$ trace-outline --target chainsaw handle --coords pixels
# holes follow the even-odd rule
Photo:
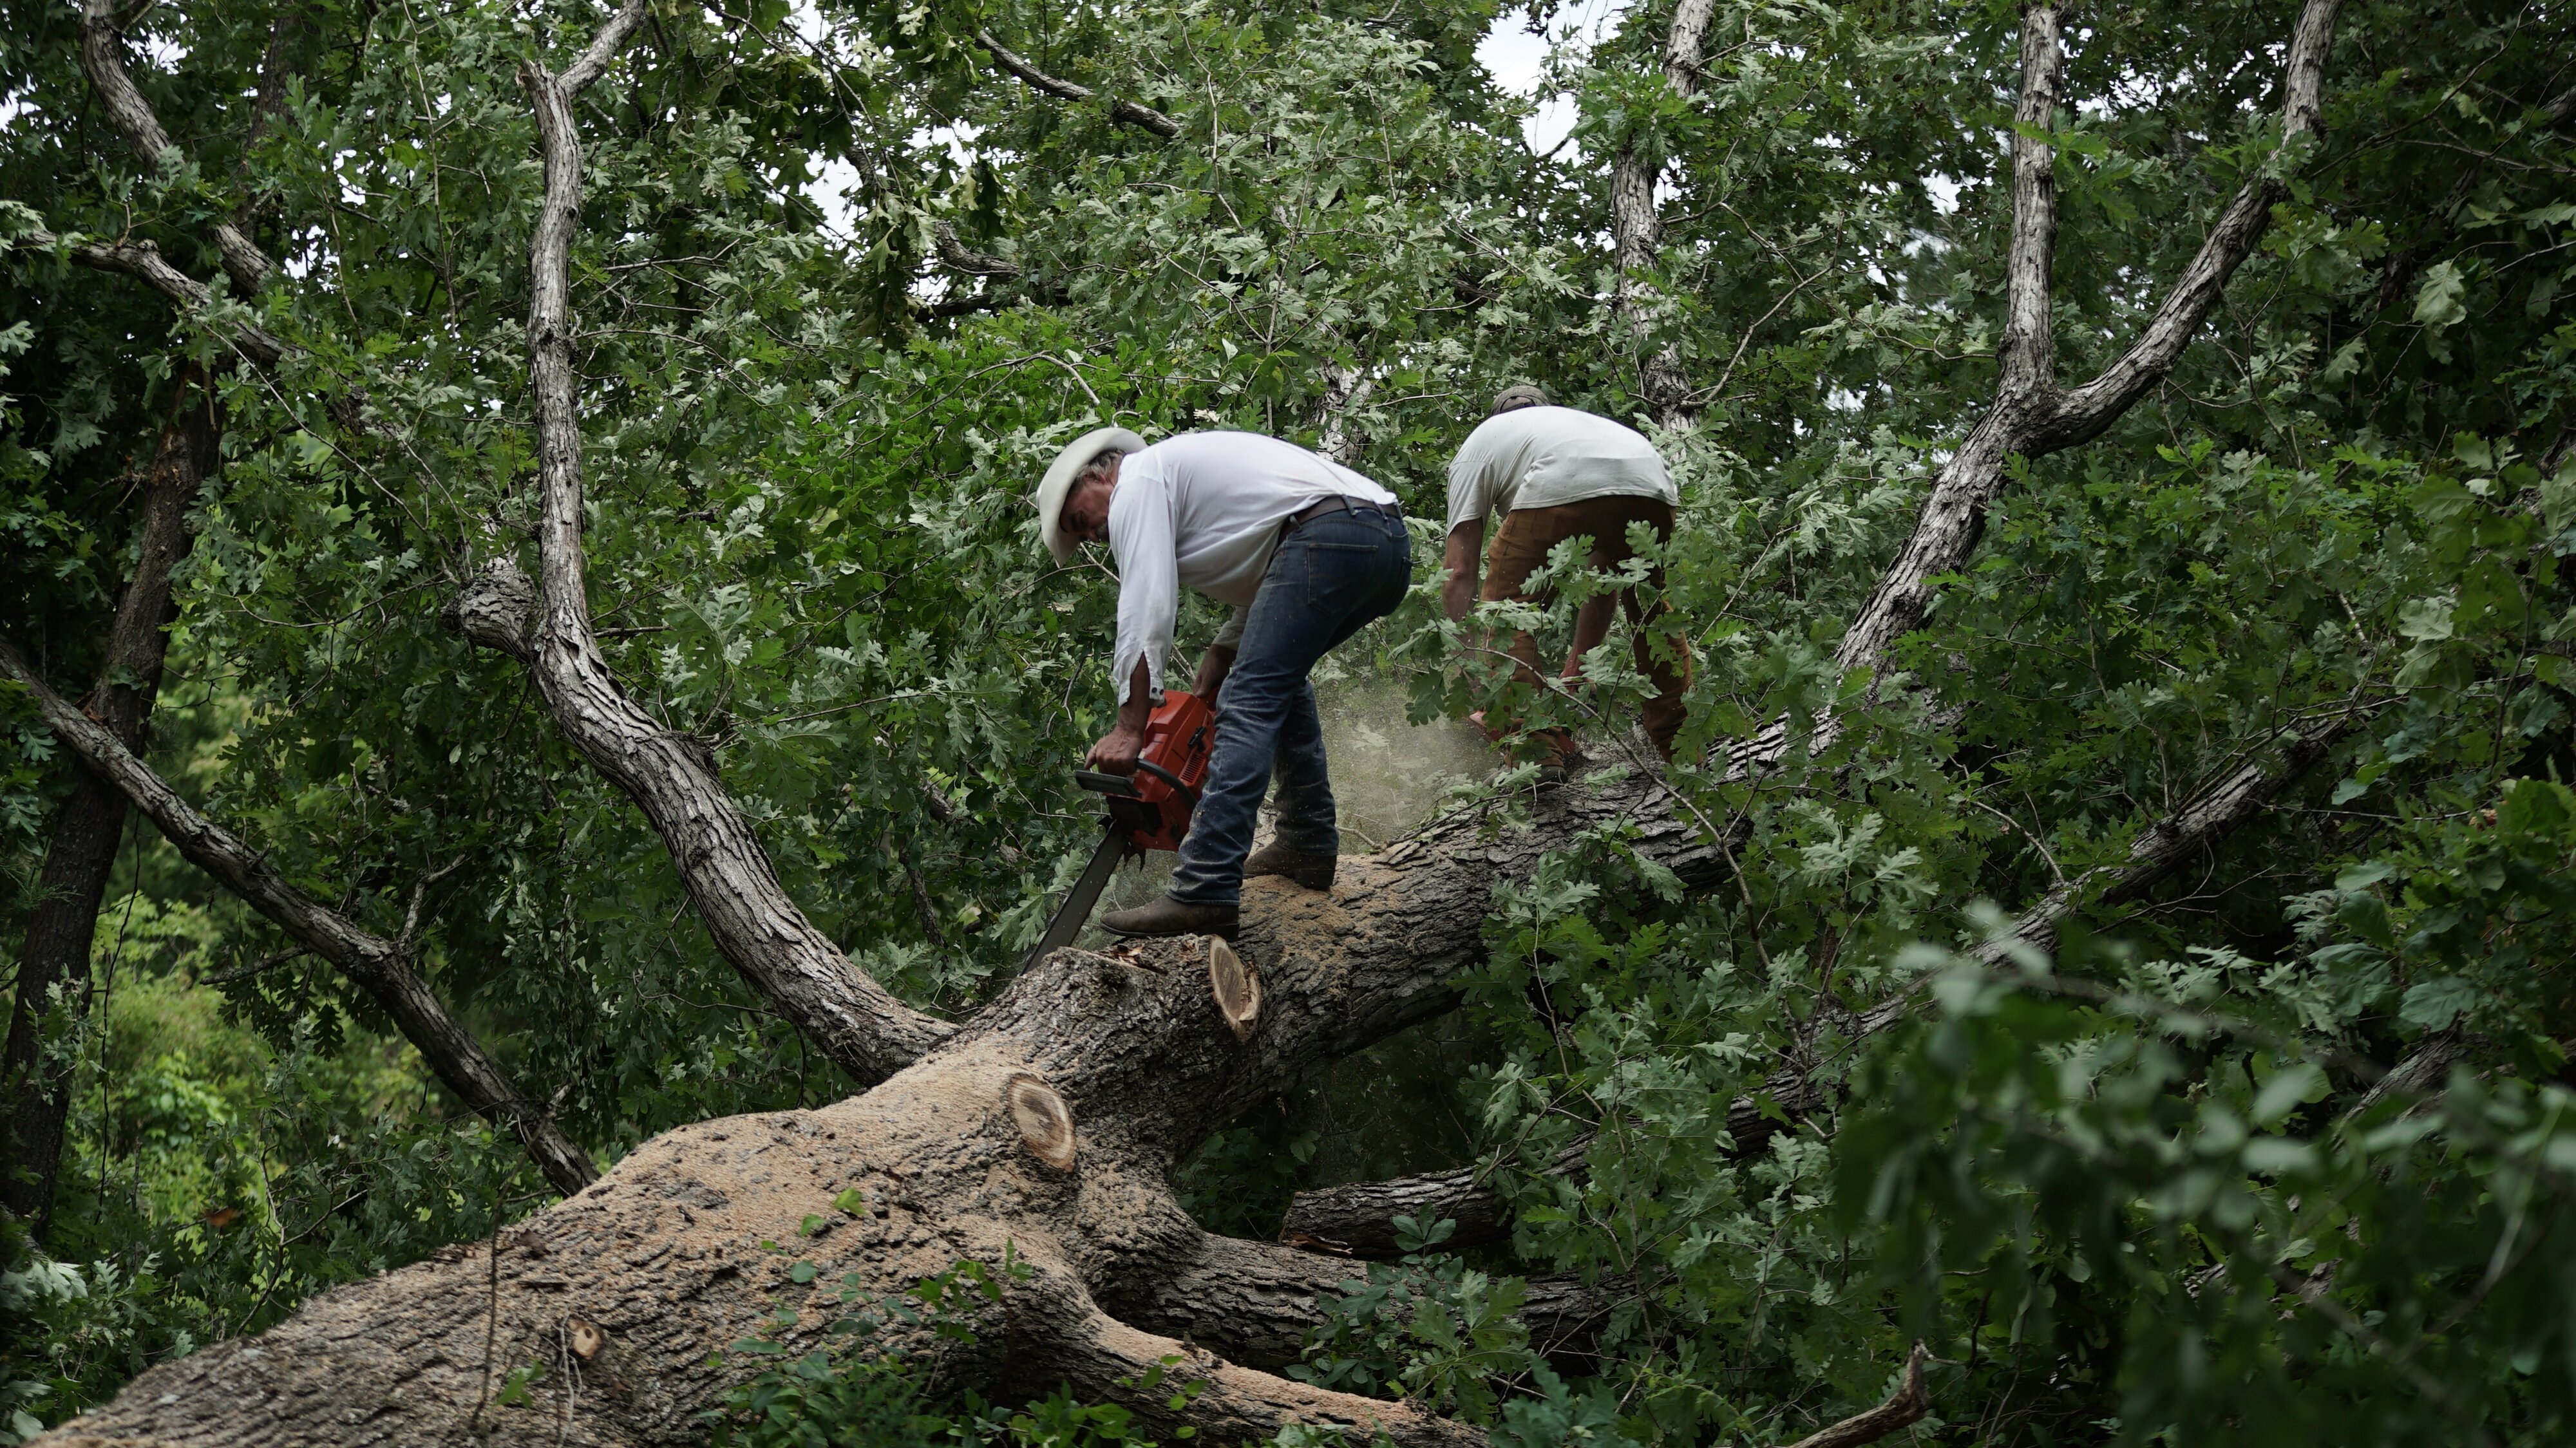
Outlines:
[[[1166,768],[1140,757],[1136,762],[1137,770],[1149,773],[1175,790],[1194,808],[1199,800],[1199,793]],[[1128,791],[1133,792],[1132,782]]]
[[[1090,791],[1112,796],[1133,798],[1139,793],[1134,778],[1086,770],[1076,770],[1073,777],[1079,786]],[[1136,769],[1161,781],[1178,793],[1194,808],[1200,795],[1174,774],[1160,765],[1141,758],[1136,761]]]
[[[1074,775],[1075,782],[1083,789],[1106,795],[1133,798],[1138,793],[1134,780],[1130,777],[1086,770],[1075,770]],[[1157,775],[1164,772],[1155,768]]]

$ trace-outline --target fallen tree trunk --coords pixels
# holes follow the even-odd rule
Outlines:
[[[1124,1402],[1153,1425],[1191,1423],[1220,1439],[1265,1435],[1292,1421],[1349,1424],[1405,1444],[1469,1443],[1482,1435],[1409,1406],[1327,1392],[1223,1360],[1109,1315],[1104,1303],[1130,1304],[1183,1271],[1216,1290],[1249,1296],[1282,1267],[1304,1283],[1312,1260],[1254,1242],[1215,1245],[1187,1218],[1165,1182],[1175,1159],[1295,1067],[1339,1049],[1361,989],[1337,949],[1302,949],[1263,969],[1263,1005],[1247,1042],[1224,1017],[1209,986],[1208,941],[1190,937],[1111,957],[1063,951],[1023,978],[977,1024],[866,1094],[820,1110],[707,1122],[657,1137],[584,1192],[485,1244],[329,1294],[271,1333],[158,1368],[52,1441],[62,1444],[437,1441],[462,1433],[477,1413],[504,1440],[628,1443],[687,1441],[702,1431],[698,1415],[762,1366],[757,1358],[711,1362],[709,1350],[755,1332],[780,1307],[798,1314],[783,1341],[809,1347],[836,1312],[845,1276],[870,1295],[899,1291],[962,1260],[1024,1262],[1029,1273],[978,1318],[978,1341],[948,1349],[947,1368],[969,1381],[1037,1387],[1062,1379],[1093,1399]],[[1131,1384],[1166,1357],[1199,1394],[1184,1415]],[[489,1407],[487,1385],[535,1364],[529,1408]],[[595,1326],[606,1345],[578,1358],[567,1345],[577,1323]],[[1291,888],[1265,881],[1250,898],[1274,906]],[[929,1352],[929,1342],[896,1334],[891,1343]]]

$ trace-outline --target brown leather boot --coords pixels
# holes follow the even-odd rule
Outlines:
[[[1251,854],[1245,862],[1243,872],[1246,877],[1273,875],[1283,877],[1309,890],[1329,892],[1335,877],[1338,856],[1315,854],[1292,850],[1274,842]]]
[[[1214,905],[1180,902],[1167,895],[1133,908],[1111,912],[1100,917],[1099,924],[1111,933],[1126,937],[1160,937],[1196,934],[1215,935],[1231,940],[1238,928],[1239,910],[1235,904]]]

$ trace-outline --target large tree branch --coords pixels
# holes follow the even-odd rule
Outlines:
[[[111,123],[146,166],[158,173],[182,164],[182,158],[128,74],[120,50],[113,0],[83,0],[80,24],[80,61]],[[212,229],[226,273],[245,296],[258,293],[275,271],[274,263],[231,221],[216,221]]]
[[[1919,1342],[1908,1355],[1898,1386],[1888,1399],[1871,1409],[1831,1425],[1800,1440],[1789,1448],[1860,1448],[1916,1423],[1928,1413],[1929,1401],[1923,1369],[1930,1356],[1926,1346]]]
[[[1365,405],[1375,387],[1376,376],[1363,368],[1330,361],[1321,368],[1325,387],[1318,401],[1317,425],[1319,434],[1317,452],[1346,467],[1356,467],[1361,437],[1351,423],[1351,414]]]
[[[543,156],[544,190],[531,247],[530,366],[536,423],[540,497],[537,617],[527,657],[556,724],[590,763],[638,804],[661,837],[701,920],[725,957],[828,1056],[864,1083],[883,1079],[950,1034],[952,1028],[902,1004],[856,966],[789,899],[748,819],[720,781],[711,755],[699,741],[661,725],[625,692],[598,646],[588,611],[584,577],[582,460],[570,313],[569,250],[576,231],[583,159],[571,104],[576,82],[595,80],[640,19],[644,0],[632,0],[561,78],[530,62],[520,76],[533,101]]]
[[[964,245],[952,224],[940,219],[932,227],[934,246],[941,260],[956,271],[979,277],[1011,278],[1020,276],[1023,269],[1016,263],[995,255],[976,251]]]
[[[406,946],[385,940],[304,895],[268,864],[262,853],[197,812],[108,729],[54,692],[8,642],[0,641],[0,673],[30,691],[48,725],[95,774],[111,781],[184,856],[316,954],[330,961],[372,996],[445,1084],[473,1110],[516,1134],[552,1185],[570,1195],[597,1177],[588,1158],[543,1109],[522,1096],[477,1040],[453,1018],[413,968]]]
[[[1678,349],[1669,342],[1656,346],[1652,333],[1668,306],[1660,290],[1648,279],[1660,256],[1661,228],[1654,192],[1662,166],[1648,163],[1633,142],[1622,149],[1614,161],[1610,197],[1617,284],[1616,312],[1640,352],[1642,392],[1649,409],[1668,425],[1681,425],[1694,414],[1689,383],[1682,370]],[[1698,94],[1704,43],[1715,0],[1678,0],[1660,65],[1663,83],[1685,101]]]
[[[2155,822],[2133,840],[2127,859],[2114,866],[2102,866],[2059,883],[2017,918],[2006,939],[2046,950],[2054,948],[2058,926],[2079,907],[2107,907],[2140,899],[2187,861],[2199,857],[2240,826],[2256,818],[2284,786],[2303,776],[2357,726],[2366,713],[2349,707],[2318,718],[2292,722],[2243,765],[2193,795],[2171,815]],[[2004,941],[1981,946],[1979,956],[1993,964],[2003,959]]]
[[[2008,252],[2006,314],[1997,352],[2002,391],[2013,393],[2045,392],[2054,387],[2051,277],[2058,218],[2053,146],[2048,137],[2054,126],[2066,59],[2055,6],[2037,3],[2026,8],[2020,46],[2022,89],[2016,109],[2013,142],[2013,221]]]
[[[1090,100],[1095,93],[1087,87],[1049,75],[1000,43],[988,29],[979,29],[975,37],[1000,67],[1042,93],[1076,103]],[[1134,126],[1167,140],[1176,138],[1181,128],[1173,118],[1159,111],[1128,99],[1113,100],[1108,113],[1113,121]]]
[[[2007,478],[2011,457],[2034,458],[2094,439],[2168,374],[2266,228],[2272,206],[2287,192],[2276,163],[2241,187],[2131,349],[2093,381],[2063,393],[2049,381],[2047,326],[2049,260],[2054,242],[2054,152],[2034,118],[2053,115],[2062,62],[2055,5],[2040,2],[2026,8],[2023,35],[2024,77],[2014,148],[2016,213],[2001,382],[1992,408],[1939,472],[1914,531],[1843,638],[1836,656],[1842,670],[1885,675],[1896,640],[1920,626],[1933,604],[1935,580],[1961,567],[1981,538],[1987,509]],[[2292,38],[2284,73],[2281,127],[2285,151],[2317,131],[2324,64],[2331,46],[2338,0],[2307,0]]]
[[[190,313],[205,314],[215,303],[210,289],[174,268],[151,243],[107,243],[84,239],[70,240],[66,253],[74,262],[93,269],[118,273],[143,281]],[[262,367],[273,366],[285,355],[285,343],[249,322],[217,317],[210,324],[243,356]],[[20,234],[19,245],[51,249],[65,245],[64,240],[47,231],[39,230]]]
[[[2048,383],[2047,269],[2054,233],[2053,149],[2044,139],[2054,114],[2063,61],[2054,6],[2041,4],[2026,10],[2022,44],[2025,72],[2015,143],[2017,211],[2008,302],[2019,335],[1994,407],[1943,471],[1921,512],[1916,530],[1841,644],[1842,667],[1883,673],[1893,644],[1929,612],[1932,579],[1961,567],[1981,535],[1984,511],[2001,484],[2009,458],[2057,412],[2060,397]],[[2183,861],[2253,815],[2272,792],[2330,749],[2344,724],[2339,719],[2293,731],[2279,767],[2245,766],[2139,837],[2126,864],[2050,891],[1986,951],[2000,954],[2008,940],[2050,945],[2060,922],[2083,903],[2117,903],[2143,893]],[[1346,1187],[1292,1206],[1288,1229],[1328,1242],[1392,1249],[1391,1217],[1437,1200],[1444,1214],[1483,1223],[1502,1220],[1504,1208],[1487,1189],[1464,1190],[1452,1177]],[[1728,1124],[1740,1151],[1761,1150],[1784,1117],[1792,1120],[1828,1106],[1837,1093],[1815,1070],[1813,1039],[1758,1092],[1732,1104]],[[2336,0],[2309,0],[2293,42],[2285,84],[2285,133],[2302,136],[2313,130]],[[1657,835],[1637,844],[1690,879],[1719,875],[1725,846],[1685,830],[1680,839]],[[1825,1011],[1805,1035],[1867,1036],[1899,1020],[1912,998],[1904,995],[1863,1012]],[[1776,725],[1739,752],[1732,772],[1751,775],[1772,768],[1791,743],[1786,729]],[[2259,228],[2226,241],[2216,232],[2193,264],[2194,275],[2232,246],[2231,270],[2259,237]],[[1398,864],[1435,845],[1436,831],[1378,857]],[[2197,302],[2192,328],[2216,299],[2213,290]],[[1632,818],[1656,807],[1649,798],[1627,803]],[[1586,825],[1565,819],[1559,837]],[[1492,864],[1510,870],[1498,851]]]
[[[2031,456],[2089,442],[2168,375],[2199,330],[2237,267],[2250,255],[2269,225],[2271,209],[2289,194],[2284,171],[2306,152],[2301,144],[2319,131],[2324,69],[2332,44],[2339,0],[2308,0],[2296,24],[2284,70],[2280,150],[2264,169],[2239,189],[2144,331],[2126,353],[2093,380],[2069,392],[2042,434],[2022,449]]]

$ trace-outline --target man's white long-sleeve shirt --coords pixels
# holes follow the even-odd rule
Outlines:
[[[1285,520],[1325,497],[1347,497],[1385,504],[1397,500],[1375,481],[1294,444],[1249,432],[1213,431],[1177,435],[1123,458],[1108,516],[1108,533],[1121,585],[1113,673],[1120,703],[1126,702],[1137,660],[1146,661],[1150,688],[1161,689],[1182,583],[1236,609],[1238,622],[1256,595]]]
[[[1652,496],[1677,505],[1678,493],[1661,456],[1648,438],[1613,420],[1573,408],[1538,405],[1491,416],[1471,433],[1453,460],[1448,477],[1448,528],[1485,520],[1492,511],[1550,507],[1606,496]]]

